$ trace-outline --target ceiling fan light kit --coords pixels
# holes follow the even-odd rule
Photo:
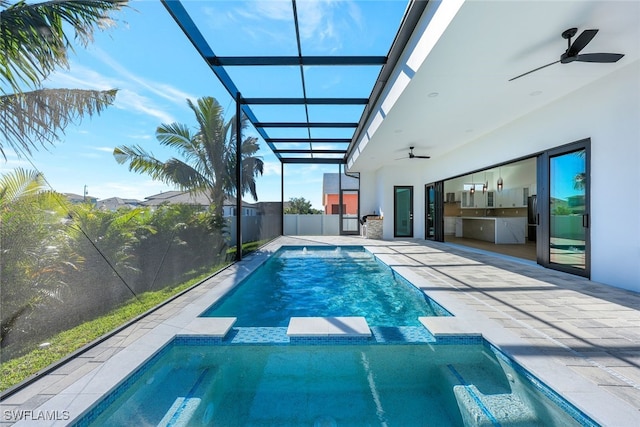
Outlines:
[[[625,54],[609,53],[595,53],[579,54],[600,30],[596,29],[588,29],[583,31],[572,43],[571,39],[577,34],[577,28],[569,28],[561,34],[562,38],[566,39],[568,47],[564,53],[560,55],[560,60],[555,61],[544,65],[512,78],[508,81],[512,81],[547,67],[558,63],[567,64],[573,62],[608,63],[614,63],[622,58]]]
[[[415,155],[413,152],[413,151],[415,147],[411,145],[408,158],[411,159],[417,158],[422,159],[428,159],[431,157],[429,156],[419,155]]]

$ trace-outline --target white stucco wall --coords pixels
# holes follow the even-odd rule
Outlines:
[[[360,193],[363,200],[373,199],[377,208],[384,213],[384,239],[393,239],[393,185],[414,185],[414,238],[424,238],[424,184],[441,180],[587,138],[591,138],[591,278],[595,281],[640,292],[640,60],[555,102],[439,158],[424,163],[418,162],[399,164],[395,162],[376,171],[375,176],[376,188]]]
[[[376,175],[372,172],[364,172],[360,174],[360,216],[372,214],[374,213],[379,214],[379,209],[378,200],[376,196]],[[362,197],[364,193],[367,197]]]

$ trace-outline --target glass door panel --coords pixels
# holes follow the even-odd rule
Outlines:
[[[435,198],[435,185],[426,185],[425,188],[425,239],[434,240],[436,235],[435,224],[436,213]]]
[[[413,237],[413,186],[394,186],[394,237]]]
[[[588,187],[587,176],[586,149],[579,150],[549,157],[549,262],[573,269],[585,270],[587,266],[587,243],[589,220],[587,206],[587,191]]]
[[[359,225],[359,190],[341,190],[342,209],[340,213],[340,233],[343,235],[356,235],[360,233]]]

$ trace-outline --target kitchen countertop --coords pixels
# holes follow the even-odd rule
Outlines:
[[[496,216],[486,217],[466,216],[456,216],[455,218],[467,219],[486,220],[510,219],[523,219],[527,217],[521,216]]]
[[[499,244],[525,244],[526,217],[454,217],[460,220],[460,225],[456,232],[457,236],[487,241]],[[468,220],[473,220],[470,222],[464,223]]]

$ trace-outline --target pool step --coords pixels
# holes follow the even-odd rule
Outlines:
[[[454,382],[453,392],[465,426],[475,426],[479,427],[508,425],[513,426],[536,426],[541,424],[533,409],[516,394],[512,392],[485,394],[480,391],[476,385],[469,383],[451,363],[447,368],[450,380]],[[489,389],[496,390],[502,388],[497,384],[487,384]]]
[[[434,316],[430,317],[419,317],[418,319],[427,330],[438,340],[450,338],[458,338],[481,337],[482,335],[477,326],[457,317],[449,316]]]
[[[360,316],[354,316],[352,317],[291,317],[287,331],[287,335],[291,338],[369,338],[372,334],[365,318]]]
[[[513,426],[534,426],[541,425],[532,408],[523,402],[519,397],[512,393],[506,394],[490,395],[486,395],[480,392],[475,385],[458,385],[453,387],[454,394],[465,426],[500,426],[504,425]]]
[[[228,334],[237,319],[236,317],[198,317],[191,322],[178,333],[177,336],[181,337],[204,336],[222,339]]]
[[[191,420],[201,404],[203,394],[211,383],[216,370],[212,368],[205,368],[200,374],[191,388],[185,396],[178,396],[175,400],[158,425],[160,426],[175,427],[186,426],[190,424]]]

